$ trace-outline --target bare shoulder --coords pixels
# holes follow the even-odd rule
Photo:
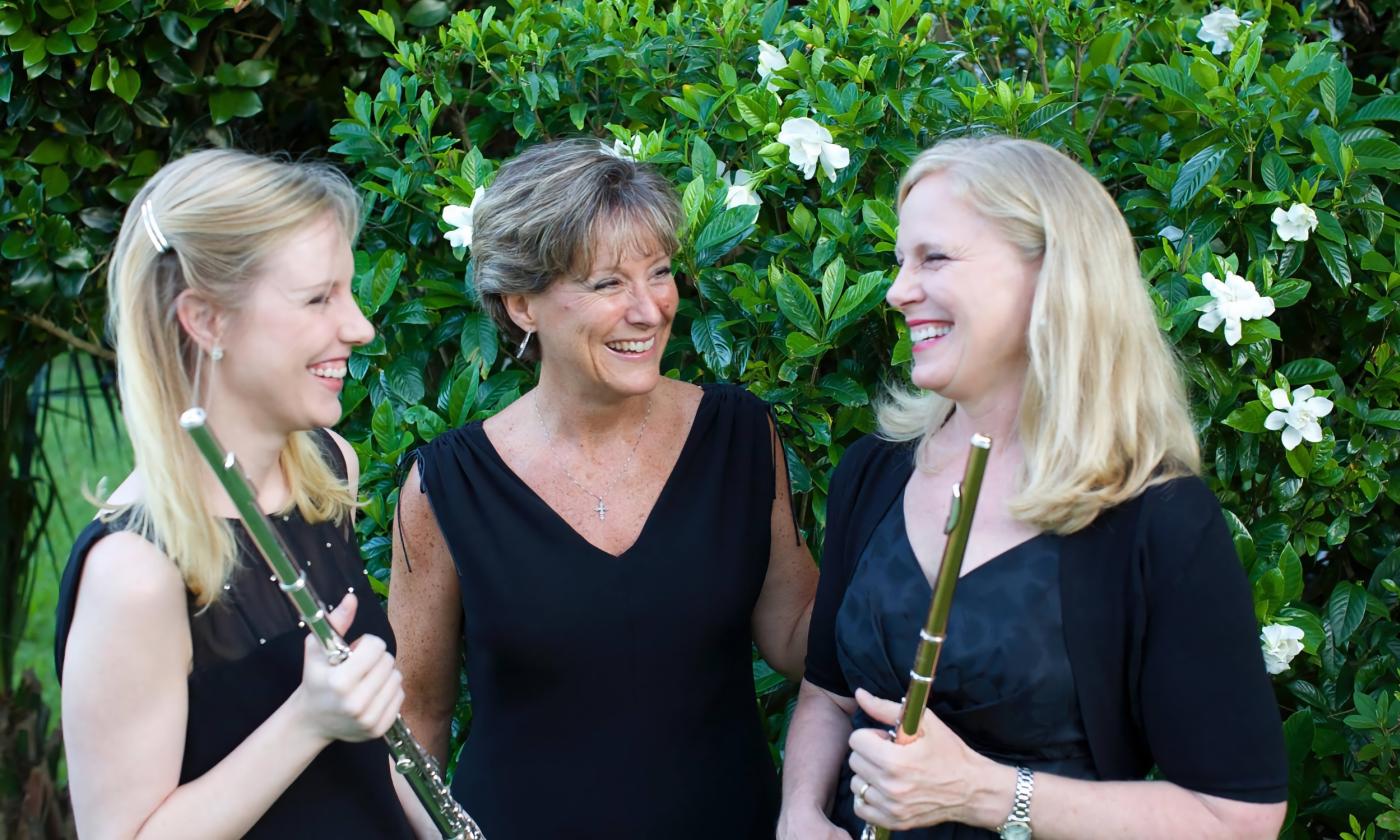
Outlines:
[[[676,413],[685,419],[687,425],[692,420],[697,411],[703,397],[704,390],[698,385],[673,379],[668,377],[663,377],[657,388],[656,394]]]
[[[432,559],[445,552],[445,540],[429,499],[422,485],[419,464],[413,463],[400,490],[396,515],[395,549],[402,550],[408,545],[411,556],[408,561],[416,565],[421,559],[433,565]]]
[[[138,471],[132,471],[104,501],[106,508],[113,508],[125,506],[139,501],[144,492],[144,482]]]
[[[105,673],[101,652],[112,647],[150,649],[155,646],[169,651],[175,662],[184,661],[188,667],[190,645],[188,632],[187,591],[179,570],[158,547],[135,533],[122,531],[102,537],[90,548],[82,572],[64,663],[65,686],[73,683],[74,671],[83,672],[95,668]]]
[[[100,538],[89,550],[81,576],[82,606],[100,611],[111,609],[119,611],[157,609],[178,605],[182,614],[187,590],[179,570],[159,548],[139,535],[128,531],[119,531]]]
[[[326,431],[334,442],[341,452],[347,467],[347,481],[352,492],[358,491],[359,467],[358,456],[352,446],[342,435],[327,427]]]

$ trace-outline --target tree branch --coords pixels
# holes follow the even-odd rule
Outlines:
[[[110,362],[116,362],[116,357],[113,351],[78,336],[66,330],[44,317],[25,313],[14,312],[0,308],[0,316],[7,316],[21,320],[39,328],[58,338],[73,347]]]

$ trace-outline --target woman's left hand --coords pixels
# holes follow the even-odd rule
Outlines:
[[[905,744],[889,740],[889,729],[858,729],[850,737],[852,778],[851,787],[855,797],[855,814],[866,822],[894,830],[904,830],[950,822],[978,825],[979,804],[998,788],[1000,771],[1015,772],[976,753],[926,707],[916,736]],[[897,728],[901,704],[878,698],[861,688],[855,694],[860,707],[875,720]]]

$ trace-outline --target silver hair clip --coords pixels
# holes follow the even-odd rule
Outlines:
[[[151,207],[151,202],[148,200],[143,203],[141,210],[142,221],[148,235],[158,253],[164,253],[170,249],[170,245],[160,230],[156,222],[154,212]]]

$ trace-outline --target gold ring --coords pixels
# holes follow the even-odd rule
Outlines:
[[[862,788],[856,793],[856,800],[858,804],[865,804],[866,800],[865,799],[866,794],[871,787],[871,783],[868,781],[864,781]]]

